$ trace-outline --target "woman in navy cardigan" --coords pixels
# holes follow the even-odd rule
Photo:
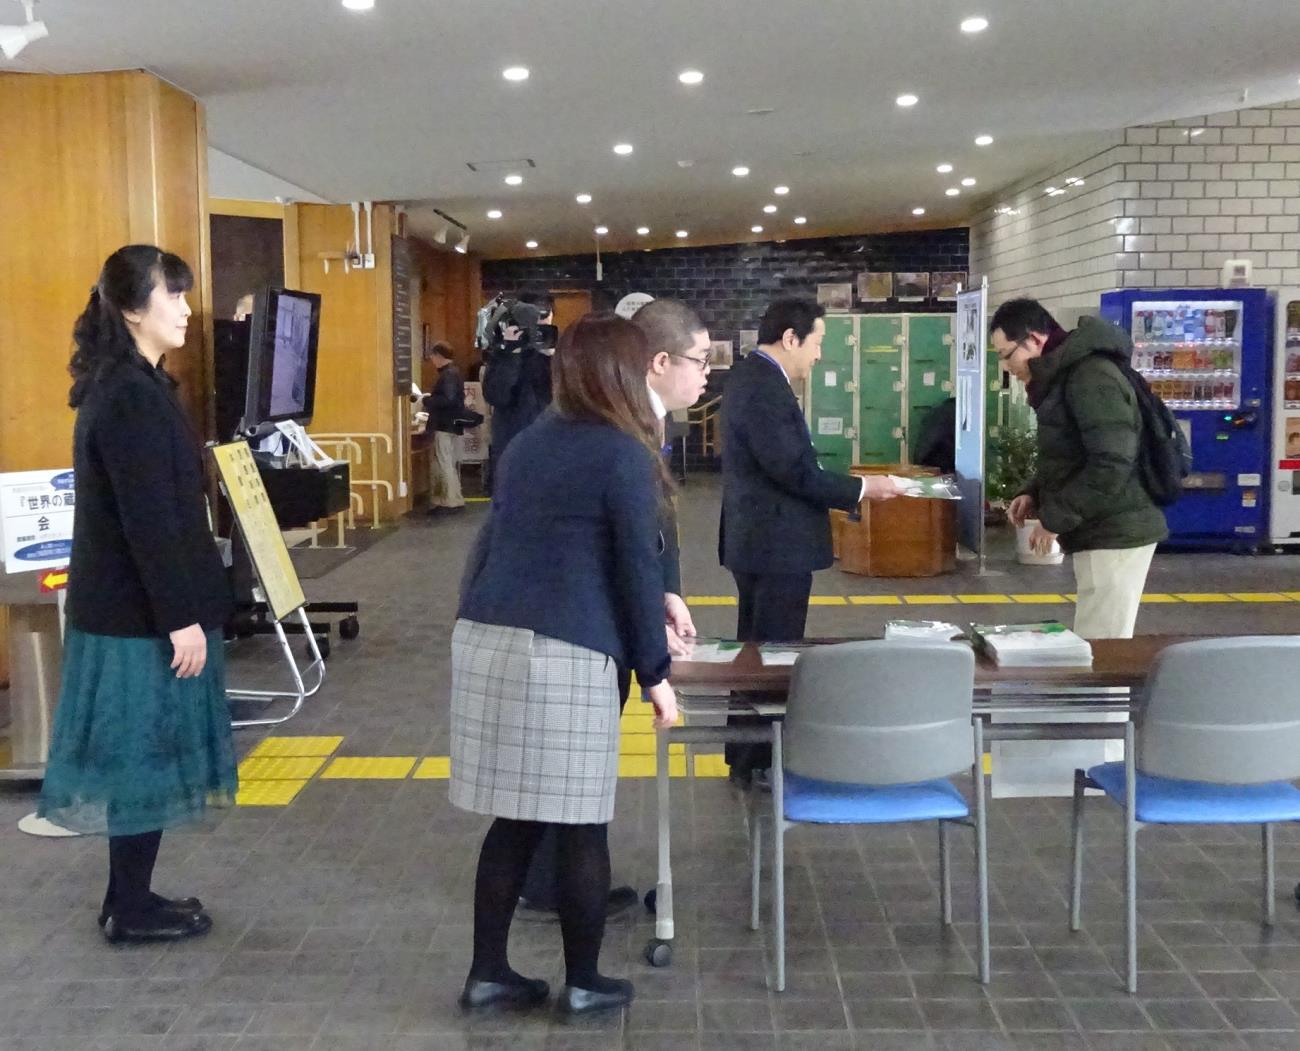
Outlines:
[[[606,829],[612,815],[618,772],[618,666],[632,668],[662,727],[676,722],[676,700],[669,684],[657,511],[667,478],[658,450],[658,431],[645,379],[652,354],[639,328],[611,314],[591,314],[565,331],[554,360],[554,408],[514,439],[501,463],[492,512],[471,557],[452,645],[451,801],[459,807],[495,817],[481,850],[475,889],[473,962],[460,1002],[466,1007],[540,1005],[550,992],[545,981],[525,979],[509,967],[506,950],[510,923],[534,850],[549,825],[556,831],[559,861],[559,909],[567,973],[560,1009],[573,1015],[627,1004],[634,995],[630,981],[605,978],[597,970],[610,878]]]

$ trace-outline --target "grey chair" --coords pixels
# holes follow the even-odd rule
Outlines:
[[[1262,830],[1263,923],[1271,926],[1275,912],[1273,822],[1300,819],[1300,790],[1287,782],[1300,778],[1300,636],[1206,639],[1167,647],[1157,658],[1127,735],[1126,760],[1075,771],[1070,928],[1080,930],[1083,863],[1083,801],[1086,788],[1097,788],[1125,808],[1126,989],[1136,993],[1136,823],[1259,824]]]
[[[793,823],[866,824],[938,820],[941,912],[944,925],[952,923],[947,831],[953,822],[970,826],[976,834],[980,982],[989,981],[986,826],[979,722],[971,720],[975,657],[968,646],[952,643],[870,641],[821,646],[800,655],[794,666],[784,724],[773,725],[772,801],[773,833],[773,918],[776,946],[776,990],[785,987],[784,834]],[[758,929],[761,835],[756,811],[751,811],[751,928]],[[975,819],[965,801],[946,777],[964,771],[974,773]]]

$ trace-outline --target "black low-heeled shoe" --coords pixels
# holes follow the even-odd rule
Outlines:
[[[151,893],[150,898],[151,907],[156,911],[183,914],[195,914],[203,911],[203,905],[201,901],[194,897],[175,899],[170,899]],[[98,916],[97,921],[100,928],[104,927],[110,914],[110,907],[104,906]]]
[[[204,935],[210,931],[213,925],[211,918],[206,912],[188,913],[159,911],[148,916],[135,918],[123,918],[111,913],[106,919],[103,929],[104,938],[111,944],[180,940]]]
[[[540,979],[526,979],[521,982],[495,982],[468,978],[458,1002],[462,1009],[471,1010],[493,1007],[523,1009],[539,1006],[547,1000],[550,992],[549,983]]]
[[[633,983],[627,979],[617,980],[617,988],[609,991],[591,990],[576,986],[566,985],[558,998],[558,1008],[562,1014],[576,1016],[626,1006],[633,1001],[635,993]]]

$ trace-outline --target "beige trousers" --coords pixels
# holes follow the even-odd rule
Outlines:
[[[436,431],[429,457],[430,507],[462,507],[465,503],[461,489],[458,466],[459,436],[448,432]]]
[[[1152,544],[1138,548],[1094,550],[1073,554],[1073,565],[1076,578],[1077,600],[1074,623],[1075,632],[1086,639],[1132,638],[1145,582],[1156,545]]]

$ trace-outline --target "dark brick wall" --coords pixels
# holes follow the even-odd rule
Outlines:
[[[754,329],[767,302],[780,295],[815,295],[818,283],[853,282],[862,271],[924,272],[968,270],[969,241],[966,227],[913,233],[860,235],[845,237],[603,254],[603,282],[595,282],[595,259],[590,255],[483,261],[482,284],[485,298],[499,291],[514,293],[527,288],[542,290],[592,290],[594,306],[609,309],[629,292],[682,299],[700,311],[714,339],[738,341],[740,329]],[[891,303],[855,305],[855,312],[953,312],[953,303]]]

